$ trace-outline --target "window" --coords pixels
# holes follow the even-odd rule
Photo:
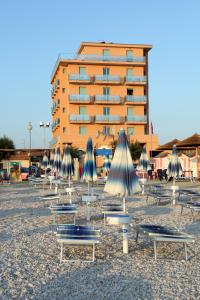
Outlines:
[[[86,67],[79,67],[79,74],[82,75],[86,75]]]
[[[110,88],[108,87],[103,87],[103,95],[109,95],[110,93]]]
[[[65,93],[66,92],[66,88],[62,88],[62,93]]]
[[[128,116],[132,116],[133,114],[133,108],[132,107],[128,107],[127,110],[127,114]]]
[[[65,72],[65,68],[63,68],[62,71],[63,75]]]
[[[110,127],[108,126],[104,126],[103,129],[103,134],[106,135],[110,135]]]
[[[127,95],[133,95],[133,89],[129,89],[128,87],[127,91]]]
[[[103,115],[105,116],[106,115],[110,115],[110,108],[108,107],[103,107]]]
[[[64,113],[66,112],[66,108],[64,106],[62,109],[63,114]]]
[[[79,129],[79,135],[85,135],[87,132],[87,127],[85,126],[80,126]]]
[[[108,68],[103,68],[103,75],[109,75],[110,71],[110,69]]]
[[[126,75],[129,76],[133,76],[133,69],[132,68],[128,68],[126,71]]]
[[[86,115],[86,107],[84,106],[80,106],[79,109],[79,114],[82,115]]]
[[[66,131],[66,127],[63,127],[62,130],[64,134]]]
[[[104,49],[103,52],[103,56],[109,56],[110,54],[110,50],[108,49]]]
[[[128,127],[127,130],[127,134],[129,135],[133,135],[134,133],[134,127]]]
[[[127,58],[128,57],[132,57],[133,55],[133,51],[131,50],[127,50],[126,53]]]
[[[87,92],[86,87],[79,87],[79,95],[87,95]]]

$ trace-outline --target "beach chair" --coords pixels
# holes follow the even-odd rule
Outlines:
[[[106,223],[106,218],[108,215],[115,214],[122,214],[126,213],[123,209],[123,205],[121,204],[116,204],[112,203],[114,204],[105,204],[101,206],[102,210],[103,217],[104,221],[104,226]]]
[[[172,228],[164,226],[154,225],[148,224],[145,224],[141,225],[136,225],[136,242],[138,241],[139,235],[140,234],[147,236],[149,239],[153,241],[154,245],[154,257],[156,261],[157,259],[157,242],[178,243],[182,243],[184,244],[185,252],[185,259],[188,260],[187,249],[187,244],[189,243],[193,243],[195,242],[195,238],[193,236],[186,233],[180,231],[175,228]]]
[[[57,233],[56,233],[58,241],[61,245],[60,260],[61,263],[65,261],[71,261],[71,259],[63,259],[63,254],[64,246],[67,247],[75,247],[88,246],[92,246],[93,251],[92,252],[92,260],[83,260],[89,262],[94,262],[95,258],[95,245],[99,243],[101,234],[99,230],[95,229],[94,227],[88,226],[65,225],[64,225],[61,225],[57,227]]]
[[[58,224],[58,222],[56,222],[56,217],[61,216],[67,216],[72,215],[73,217],[73,223],[75,226],[75,218],[78,210],[76,205],[71,205],[67,203],[59,203],[57,204],[53,204],[49,207],[54,218],[53,219],[53,225]]]
[[[192,201],[192,200],[185,203],[181,203],[180,206],[181,204],[181,216],[183,213],[183,209],[186,208],[190,210],[192,214],[193,218],[193,221],[195,221],[195,212],[199,213],[200,211],[200,202],[196,201]]]

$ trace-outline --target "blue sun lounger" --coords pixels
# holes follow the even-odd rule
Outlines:
[[[55,225],[56,223],[56,216],[67,215],[73,215],[73,223],[75,226],[75,216],[77,212],[77,206],[75,205],[71,205],[67,203],[57,203],[59,204],[54,204],[49,207],[51,211],[51,212],[54,216],[53,224]]]
[[[139,235],[140,234],[142,234],[146,236],[154,242],[154,256],[156,261],[157,259],[157,242],[165,242],[178,243],[182,243],[184,244],[185,252],[185,257],[186,261],[188,259],[187,250],[187,244],[189,243],[193,243],[195,242],[195,238],[193,236],[183,232],[176,230],[178,229],[163,226],[147,224],[142,224],[144,225],[137,225],[136,228],[136,241],[138,241]]]
[[[79,246],[90,246],[90,244],[93,248],[92,256],[92,260],[85,260],[89,262],[94,262],[95,258],[95,245],[99,243],[100,241],[100,235],[101,237],[100,231],[96,229],[93,227],[87,226],[67,225],[61,225],[57,227],[57,233],[56,233],[58,241],[61,245],[60,262],[69,261],[69,259],[63,259],[63,252],[64,246],[70,247],[71,245],[72,247]]]

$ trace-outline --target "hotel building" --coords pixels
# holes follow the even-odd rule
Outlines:
[[[158,145],[158,136],[149,134],[149,115],[148,54],[152,47],[151,45],[124,44],[119,44],[103,42],[82,42],[75,57],[68,57],[67,55],[59,56],[54,68],[51,78],[52,118],[52,140],[50,144],[50,148],[55,148],[60,147],[61,153],[66,144],[72,144],[80,149],[85,150],[88,137],[92,137],[94,146],[97,150],[100,147],[111,148],[111,142],[117,140],[119,128],[124,128],[131,142],[137,141],[142,145],[146,145],[148,152],[151,148],[156,149]]]

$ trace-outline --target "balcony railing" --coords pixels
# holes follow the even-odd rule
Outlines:
[[[142,103],[146,103],[147,101],[147,97],[145,96],[137,96],[127,95],[126,97],[126,101],[132,103],[137,102]]]
[[[88,123],[92,122],[93,118],[94,117],[84,114],[86,115],[69,115],[69,121],[72,122],[84,122],[82,123],[86,122]]]
[[[131,82],[146,82],[147,80],[146,76],[126,76],[126,79],[125,77],[126,82],[130,83]]]
[[[59,86],[60,85],[60,81],[58,80],[56,80],[51,90],[51,95],[52,97]]]
[[[59,127],[60,121],[60,120],[58,117],[57,119],[53,121],[52,126],[52,130],[53,132],[58,125]]]
[[[90,103],[91,97],[88,95],[72,94],[70,94],[69,97],[70,102],[73,103],[80,103],[78,102]]]
[[[91,79],[89,75],[74,74],[70,74],[69,76],[69,80],[74,81],[90,81],[90,79]]]
[[[98,61],[109,61],[126,62],[145,62],[145,58],[143,55],[142,57],[136,56],[122,56],[104,55],[86,54],[80,54],[78,55],[77,55],[76,59],[81,60]]]
[[[95,82],[99,81],[100,82],[111,82],[120,83],[120,76],[108,75],[95,75],[94,80],[95,78]]]
[[[96,103],[100,102],[115,103],[120,103],[121,99],[120,100],[120,96],[103,95],[102,95],[96,95],[95,97],[95,101]]]
[[[96,122],[113,122],[122,123],[124,121],[123,117],[122,117],[118,115],[96,115],[96,119],[95,117]]]
[[[146,123],[147,121],[147,117],[146,115],[142,116],[138,116],[128,115],[126,117],[126,122],[141,123]]]

